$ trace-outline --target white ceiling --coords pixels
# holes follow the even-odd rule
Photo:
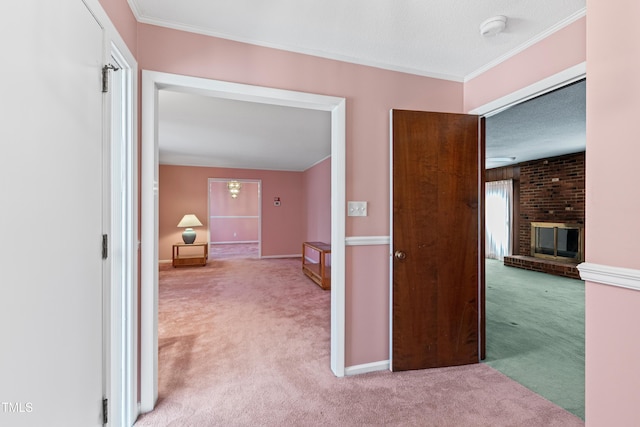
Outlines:
[[[159,160],[161,164],[296,171],[303,171],[329,156],[331,152],[331,121],[330,112],[258,103],[161,90],[159,94]]]
[[[547,35],[553,30],[584,15],[587,0],[269,0],[129,0],[139,21],[254,44],[433,77],[460,81],[482,70],[501,58]],[[479,35],[479,26],[485,19],[497,15],[508,16],[507,29],[497,37],[484,38]]]
[[[457,81],[468,80],[586,14],[586,0],[470,0],[464,1],[442,0],[232,0],[128,0],[139,21],[238,41],[394,70]],[[161,91],[159,144],[161,163],[287,170],[304,170],[329,154],[329,113],[205,97],[198,95]],[[488,124],[487,156],[516,156],[518,162],[522,157],[518,152],[524,142],[502,140],[495,143],[490,137]],[[508,19],[506,31],[493,37],[482,37],[479,32],[479,23],[495,15],[505,15]],[[556,146],[564,139],[559,135],[546,138]],[[540,139],[533,146],[543,150]]]

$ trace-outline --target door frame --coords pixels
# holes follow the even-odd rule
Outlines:
[[[465,112],[467,114],[472,114],[487,117],[494,115],[510,107],[570,84],[582,79],[586,77],[586,62],[582,62],[532,84],[501,97],[475,108]],[[393,251],[392,253],[393,244],[393,129],[391,125],[392,121],[392,109],[389,113],[390,127],[389,141],[390,157],[390,256],[389,262],[390,264],[389,287],[389,367],[392,366],[392,354],[393,284]]]
[[[467,114],[473,114],[488,117],[492,116],[501,112],[508,108],[557,89],[568,85],[586,77],[586,62],[582,62],[546,78],[494,100],[468,111]]]
[[[103,332],[107,334],[103,339],[103,388],[109,403],[109,425],[133,425],[138,415],[137,349],[138,333],[137,323],[138,229],[138,136],[138,100],[138,63],[98,0],[81,0],[103,29],[103,64],[117,62],[120,69],[117,76],[111,71],[111,79],[118,77],[121,93],[120,102],[113,103],[111,95],[103,98],[103,144],[110,146],[102,148],[105,155],[103,176],[104,186],[108,193],[102,197],[123,202],[117,209],[113,205],[105,206],[103,223],[107,226],[109,235],[109,257],[103,268],[110,270],[102,276],[109,279],[103,285]],[[114,146],[117,152],[123,156],[114,156]],[[120,181],[121,173],[127,177]],[[119,120],[114,120],[115,115],[119,115]],[[114,239],[116,233],[120,238]]]
[[[164,89],[216,97],[323,111],[329,111],[331,115],[331,226],[332,252],[331,327],[331,369],[336,376],[341,377],[345,375],[345,257],[346,167],[346,102],[344,98],[235,83],[203,78],[142,70],[142,84],[141,201],[141,250],[140,331],[140,411],[147,412],[153,410],[158,397],[158,199],[158,92]]]
[[[105,294],[106,351],[110,354],[105,367],[105,394],[110,401],[108,418],[111,425],[132,425],[137,417],[137,274],[138,261],[137,238],[138,234],[137,195],[137,115],[136,85],[137,65],[132,55],[112,41],[107,41],[107,57],[105,63],[118,67],[119,71],[110,71],[109,93],[105,96],[107,139],[110,143],[106,148],[108,189],[107,193],[110,215],[106,220],[109,248],[107,267],[110,287]]]

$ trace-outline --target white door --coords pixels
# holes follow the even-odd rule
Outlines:
[[[102,101],[100,73],[103,55],[103,30],[81,0],[3,2],[0,6],[0,37],[4,59],[0,74],[0,204],[0,324],[3,328],[0,346],[0,425],[23,426],[89,426],[102,425],[102,276],[101,241],[103,217],[102,176]]]

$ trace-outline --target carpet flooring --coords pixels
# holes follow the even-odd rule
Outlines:
[[[259,243],[234,243],[232,244],[210,244],[209,255],[209,260],[216,260],[234,258],[259,258]]]
[[[486,259],[486,280],[487,356],[485,363],[583,419],[585,412],[584,396],[585,388],[585,334],[584,281],[566,278],[504,266],[501,261]]]
[[[169,265],[160,265],[159,316],[159,399],[155,410],[140,417],[135,426],[493,426],[583,426],[582,420],[514,381],[486,364],[395,373],[385,371],[337,379],[330,370],[330,292],[324,291],[302,274],[299,259],[227,259],[211,261],[204,267],[174,269]]]

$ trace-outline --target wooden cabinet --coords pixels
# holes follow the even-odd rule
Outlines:
[[[331,245],[321,242],[304,242],[302,246],[302,270],[306,275],[323,289],[328,290],[331,286],[331,268],[328,262],[327,255],[330,255],[331,251]]]
[[[173,267],[186,266],[205,266],[208,258],[208,243],[193,243],[191,244],[177,243],[173,245],[172,263]],[[179,252],[182,248],[182,253]]]

